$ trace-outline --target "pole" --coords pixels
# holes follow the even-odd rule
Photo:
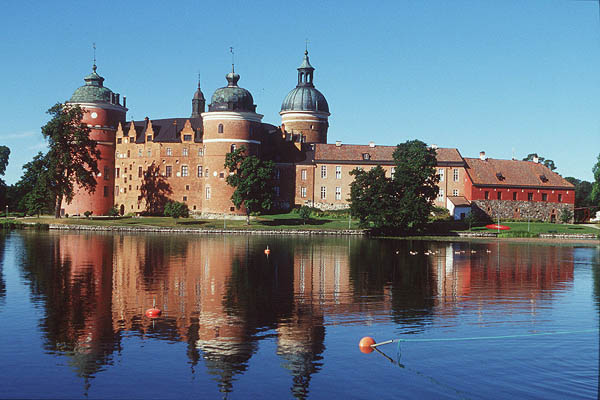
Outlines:
[[[9,214],[8,211],[8,205],[6,205],[6,218],[8,219]]]
[[[351,213],[349,216],[349,222],[348,229],[351,229]]]

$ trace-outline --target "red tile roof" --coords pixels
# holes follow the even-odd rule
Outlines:
[[[554,188],[574,189],[574,186],[559,175],[542,164],[537,163],[530,161],[508,160],[493,159],[489,158],[485,160],[478,158],[464,158],[467,164],[467,171],[474,185],[488,186]]]
[[[342,161],[349,162],[351,161],[373,163],[385,163],[389,164],[393,163],[393,153],[397,146],[383,146],[377,145],[373,147],[369,145],[359,145],[343,144],[339,146],[335,144],[315,144],[315,161]],[[437,148],[436,150],[438,163],[451,163],[464,164],[463,158],[456,148]],[[369,154],[369,160],[363,159],[363,154]]]
[[[463,196],[449,196],[446,198],[454,204],[454,205],[458,207],[463,206],[470,206],[471,204],[471,202]]]

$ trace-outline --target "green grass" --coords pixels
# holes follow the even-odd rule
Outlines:
[[[528,226],[528,222],[502,222],[501,220],[500,224],[510,227],[512,231],[524,232],[534,234],[550,233],[569,234],[586,234],[590,233],[595,234],[600,234],[600,230],[594,228],[581,225],[567,224],[557,224],[541,222],[531,222]],[[483,226],[481,227],[473,227],[471,231],[483,231],[494,232],[495,230],[488,229]]]
[[[288,230],[343,230],[348,229],[348,217],[343,218],[334,216],[321,217],[314,216],[304,224],[297,213],[285,213],[252,217],[250,225],[247,225],[245,220],[235,220],[182,218],[176,219],[168,217],[139,217],[112,219],[102,219],[66,218],[56,219],[52,217],[28,218],[23,221],[51,224],[60,224],[102,226],[125,226],[179,228],[184,229],[222,229],[265,230],[279,229]],[[352,220],[350,229],[358,230],[358,220]]]

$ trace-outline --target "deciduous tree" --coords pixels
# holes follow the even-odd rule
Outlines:
[[[600,207],[600,153],[597,158],[597,162],[594,166],[592,170],[594,175],[594,181],[591,194],[591,199],[592,201],[595,205]]]
[[[63,199],[70,203],[73,197],[76,185],[91,193],[95,191],[96,183],[95,175],[99,173],[97,166],[97,161],[100,157],[100,153],[96,146],[96,142],[90,138],[90,128],[82,122],[83,116],[85,111],[77,105],[57,103],[46,112],[52,116],[50,121],[42,127],[42,134],[48,141],[49,150],[47,154],[49,181],[53,182],[52,190],[55,201],[55,217],[60,219],[60,212]]]
[[[523,158],[523,161],[533,161],[535,157],[538,157],[538,162],[544,165],[550,169],[552,171],[553,171],[557,169],[553,160],[538,156],[536,153],[531,153],[526,156],[528,157]]]
[[[4,175],[9,161],[10,149],[6,146],[0,146],[0,176]],[[7,186],[3,179],[0,178],[0,205],[4,206],[8,204],[7,191]]]
[[[160,175],[159,167],[153,163],[146,169],[143,175],[143,181],[140,187],[140,196],[138,200],[138,204],[145,200],[146,206],[146,213],[153,215],[159,215],[163,214],[165,206],[169,200],[168,196],[173,193],[172,189],[166,178]]]
[[[235,189],[231,199],[238,210],[242,205],[246,208],[247,223],[250,224],[250,213],[266,211],[272,208],[274,193],[272,179],[273,181],[275,165],[272,161],[261,160],[259,157],[246,154],[246,148],[242,145],[240,148],[226,155],[225,166],[230,172],[225,181]]]

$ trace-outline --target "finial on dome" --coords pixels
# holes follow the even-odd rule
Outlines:
[[[93,46],[93,68],[92,68],[94,73],[96,73],[97,68],[96,63],[96,44],[94,41]]]
[[[230,47],[230,51],[232,60],[232,73],[235,73],[234,66],[234,54],[233,47]]]
[[[201,75],[199,71],[198,73],[198,89],[200,89],[201,85]]]

